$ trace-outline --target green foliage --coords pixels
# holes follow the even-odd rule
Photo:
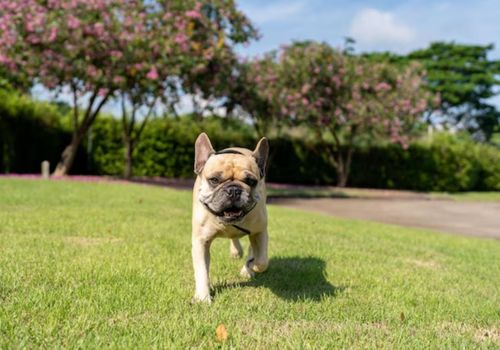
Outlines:
[[[373,139],[388,141],[407,146],[409,137],[413,132],[418,119],[427,108],[431,95],[421,87],[424,81],[421,66],[415,63],[400,67],[387,62],[374,62],[358,56],[349,55],[324,43],[307,41],[295,43],[241,65],[239,86],[243,92],[240,96],[236,96],[242,108],[251,115],[260,134],[274,124],[282,128],[288,125],[306,125],[319,141],[317,145],[322,152],[328,152],[330,162],[337,172],[337,185],[341,187],[346,185],[350,169],[352,150],[359,138],[368,136]],[[335,143],[326,142],[330,137]],[[235,96],[240,90],[235,89]]]
[[[500,191],[500,149],[492,147],[484,146],[476,146],[474,152],[480,168],[478,176],[480,180],[477,189],[485,191],[488,190]]]
[[[489,140],[493,132],[500,127],[500,113],[496,107],[487,100],[498,94],[500,67],[500,60],[495,60],[488,58],[489,52],[493,50],[493,45],[473,45],[439,42],[434,42],[427,48],[415,51],[406,56],[401,56],[391,53],[372,53],[363,55],[373,62],[390,62],[403,67],[413,60],[421,63],[427,72],[427,82],[426,87],[434,94],[438,94],[439,98],[437,109],[441,115],[432,114],[433,109],[429,109],[427,117],[432,119],[432,123],[442,123],[446,125],[453,125],[469,132],[478,140]]]
[[[25,95],[14,91],[0,90],[0,172],[29,173],[40,173],[40,163],[44,160],[48,160],[54,164],[62,147],[70,138],[70,134],[60,125],[61,117],[56,107],[47,103],[35,102]]]
[[[189,178],[193,176],[194,141],[199,133],[204,131],[209,134],[214,147],[221,148],[232,146],[241,146],[254,147],[255,138],[251,128],[233,120],[212,117],[199,120],[191,115],[177,118],[154,119],[149,122],[134,153],[134,174],[138,176],[156,176]],[[116,120],[104,118],[95,122],[92,130],[93,140],[92,167],[99,174],[121,175],[123,171],[123,154],[124,150],[121,140],[121,126]]]
[[[490,104],[486,100],[496,95],[495,88],[499,86],[500,61],[488,59],[488,52],[493,50],[493,45],[482,46],[478,45],[466,45],[438,42],[432,44],[426,49],[413,52],[407,57],[412,60],[418,60],[424,65],[428,72],[428,88],[435,93],[439,93],[441,99],[440,110],[446,115],[452,119],[452,123],[460,126],[469,131],[479,139],[489,139],[494,129],[500,122],[500,113],[495,106]]]
[[[454,135],[443,134],[436,135],[432,141],[423,141],[412,143],[407,151],[393,145],[376,146],[358,151],[355,156],[351,186],[418,190],[423,191],[449,191],[496,190],[500,189],[499,163],[500,151],[494,147],[478,144],[467,138],[461,138]]]
[[[436,134],[432,141],[423,141],[411,143],[407,151],[395,144],[366,145],[355,149],[349,186],[437,191],[500,190],[500,150],[496,147],[475,143],[468,138],[457,135]],[[188,178],[193,178],[194,139],[202,131],[206,131],[217,149],[233,146],[254,147],[258,139],[251,127],[235,120],[214,117],[199,119],[193,116],[185,116],[177,118],[152,119],[144,131],[143,137],[134,154],[134,173],[138,176],[154,176]],[[41,161],[48,159],[53,167],[60,152],[71,136],[68,126],[62,125],[65,120],[59,113],[56,106],[35,102],[22,95],[0,92],[0,143],[1,149],[0,172],[39,173]],[[274,182],[308,184],[335,184],[337,175],[325,152],[319,147],[316,139],[303,136],[272,138],[268,180]],[[121,176],[123,172],[123,154],[122,129],[120,121],[109,117],[104,117],[97,120],[79,151],[75,165],[75,173],[88,173]]]

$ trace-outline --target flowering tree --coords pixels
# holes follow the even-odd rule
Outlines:
[[[237,10],[232,2],[217,0],[204,4],[194,1],[82,0],[22,0],[0,0],[0,63],[12,71],[24,74],[55,92],[68,91],[73,97],[73,138],[64,151],[54,175],[65,175],[72,165],[78,146],[105,103],[114,96],[128,97],[134,106],[150,100],[151,94],[158,96],[175,80],[179,85],[180,66],[185,71],[204,64],[210,53],[215,54],[218,47],[230,48],[231,43],[244,42],[256,34],[246,18]],[[133,130],[134,122],[130,119],[129,130]],[[143,98],[143,93],[150,97]]]
[[[234,59],[233,47],[238,44],[245,43],[256,36],[256,32],[243,14],[237,10],[231,2],[223,1],[215,1],[204,3],[194,1],[154,2],[148,1],[149,8],[145,11],[148,15],[147,30],[141,36],[142,40],[138,40],[124,49],[135,61],[134,67],[141,66],[148,61],[152,64],[140,73],[125,69],[122,76],[119,96],[122,100],[122,118],[124,130],[125,152],[125,177],[131,177],[133,151],[156,104],[160,102],[169,109],[173,110],[173,106],[179,99],[179,95],[187,93],[199,96],[205,99],[219,97],[224,93],[224,78],[231,69]],[[145,114],[141,122],[137,125],[136,114],[142,108]],[[171,21],[165,20],[165,13],[176,14],[168,17]],[[128,112],[125,101],[129,104]],[[170,40],[171,45],[165,44]]]
[[[278,65],[273,54],[269,54],[261,58],[257,58],[249,60],[245,59],[241,59],[233,65],[234,69],[226,84],[228,100],[227,99],[226,106],[231,114],[240,115],[242,114],[250,118],[256,131],[259,136],[268,136],[272,128],[279,129],[283,123],[279,123],[279,117],[285,109],[281,104],[279,97],[281,86],[278,77]]]
[[[385,63],[375,63],[337,51],[325,44],[306,42],[294,44],[253,63],[255,69],[260,73],[253,76],[253,83],[273,112],[280,120],[295,125],[299,124],[306,125],[317,137],[337,173],[337,186],[345,186],[348,179],[354,144],[360,136],[384,137],[407,148],[409,135],[417,119],[428,106],[429,96],[421,87],[422,79],[418,66],[412,65],[402,70]],[[262,70],[263,65],[268,68]]]

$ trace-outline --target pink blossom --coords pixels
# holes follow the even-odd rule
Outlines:
[[[116,76],[113,78],[113,82],[116,84],[122,84],[120,83],[124,82],[124,78],[121,76]]]
[[[57,39],[57,34],[58,30],[57,27],[52,27],[48,38],[48,41],[51,42],[55,41],[56,37]]]
[[[198,11],[194,10],[190,10],[185,13],[186,16],[193,19],[198,19],[202,18],[201,14]]]
[[[159,76],[155,66],[153,66],[147,74],[146,77],[151,80],[155,80],[159,78]]]
[[[378,83],[375,87],[375,90],[380,91],[387,91],[391,89],[391,87],[388,83],[384,82],[380,82],[382,83]]]
[[[67,24],[70,29],[76,29],[80,26],[80,22],[77,18],[72,15],[69,15],[68,18]]]
[[[94,24],[94,29],[95,35],[99,36],[99,37],[103,36],[104,32],[104,25],[101,23],[98,23]]]
[[[182,50],[186,51],[188,48],[188,44],[187,46],[188,41],[188,37],[186,35],[182,34],[177,34],[175,37],[174,41],[180,46]]]
[[[337,89],[341,86],[341,82],[339,77],[337,76],[332,76],[331,81],[332,79],[332,81],[335,85]]]
[[[110,52],[110,56],[111,56],[118,59],[122,57],[123,57],[123,55],[121,51],[115,50],[111,50]]]
[[[311,85],[307,83],[303,85],[301,89],[301,93],[304,94],[305,94],[310,90],[311,86]]]
[[[4,63],[9,62],[9,59],[4,55],[0,54],[0,63]]]

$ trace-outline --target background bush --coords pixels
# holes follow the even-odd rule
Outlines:
[[[447,134],[438,134],[432,139],[412,143],[407,151],[392,143],[355,149],[349,186],[433,191],[500,190],[500,150],[492,146],[476,143],[465,137]],[[220,149],[232,146],[254,147],[257,140],[251,127],[238,121],[213,117],[198,119],[192,116],[152,120],[147,126],[135,152],[134,171],[135,176],[153,176],[187,178],[193,178],[194,140],[202,130],[208,133],[215,148]],[[0,91],[0,173],[39,173],[41,160],[49,160],[53,169],[71,134],[60,109],[51,104],[35,102],[21,95]],[[296,138],[275,138],[270,140],[271,150],[268,180],[274,182],[318,185],[335,184],[336,173],[314,142]],[[97,120],[79,151],[73,173],[121,176],[123,170],[123,149],[120,121],[103,115]]]
[[[61,115],[56,106],[47,103],[35,102],[26,96],[12,91],[0,90],[0,173],[39,173],[41,162],[48,159],[53,167],[58,160],[65,145],[69,142],[71,135],[61,124]],[[79,165],[75,168],[75,172],[82,172],[84,153],[80,151],[77,157]]]

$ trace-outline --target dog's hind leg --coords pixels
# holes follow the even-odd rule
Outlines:
[[[231,239],[230,244],[230,256],[233,258],[238,259],[242,257],[243,255],[243,249],[240,242],[238,238],[233,238],[235,239]]]

